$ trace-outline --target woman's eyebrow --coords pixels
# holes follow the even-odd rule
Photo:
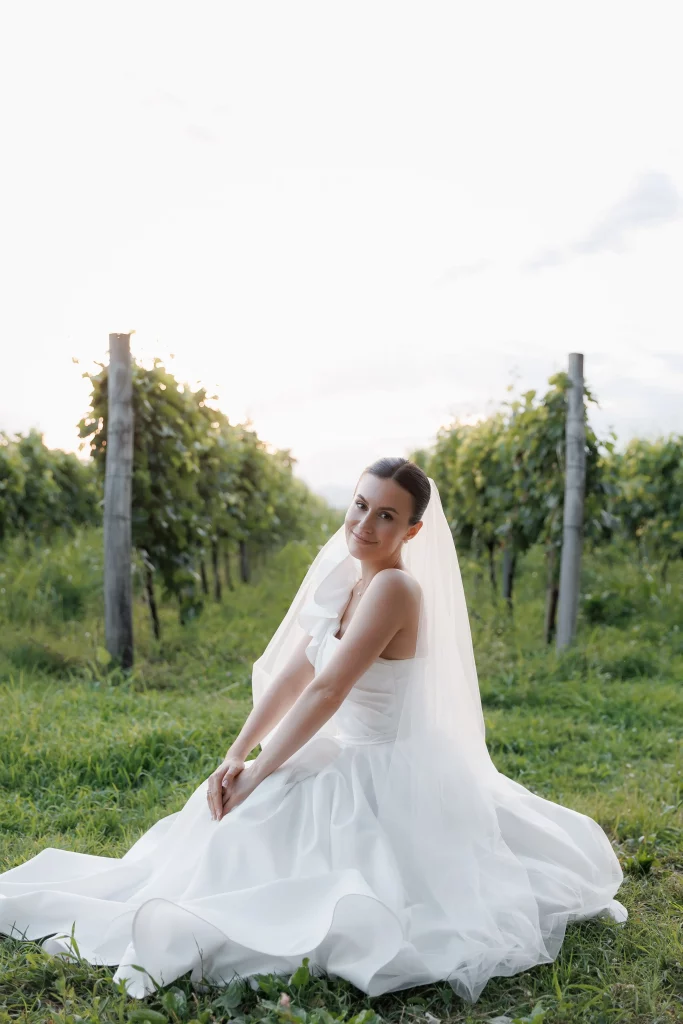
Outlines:
[[[384,506],[379,509],[382,510],[389,510],[393,511],[398,515],[398,511],[394,508],[390,506]],[[360,497],[363,501],[367,503],[367,499],[365,499],[363,495],[358,492],[358,497]]]

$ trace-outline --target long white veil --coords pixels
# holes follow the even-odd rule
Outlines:
[[[414,673],[406,690],[388,772],[377,798],[378,823],[389,838],[404,882],[410,913],[410,938],[422,952],[426,981],[447,977],[458,994],[475,1001],[491,975],[508,975],[555,958],[562,942],[567,921],[595,914],[612,898],[624,876],[604,831],[587,816],[547,801],[497,771],[488,752],[468,612],[456,550],[435,482],[430,478],[431,494],[420,531],[403,546],[405,568],[420,582],[423,597]],[[306,632],[326,632],[325,605],[314,616],[316,590],[345,559],[351,571],[337,582],[349,592],[361,569],[359,560],[350,557],[343,524],[318,552],[274,636],[252,669],[253,698],[256,703]]]

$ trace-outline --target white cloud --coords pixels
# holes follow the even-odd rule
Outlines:
[[[628,251],[630,235],[637,231],[650,230],[679,219],[683,213],[683,201],[680,193],[669,175],[653,171],[641,175],[626,195],[605,212],[596,224],[581,238],[567,246],[565,250],[554,248],[546,249],[527,263],[527,269],[532,270],[558,266],[572,258],[604,251],[622,253]]]

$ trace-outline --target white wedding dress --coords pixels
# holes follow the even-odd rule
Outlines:
[[[210,818],[204,780],[180,811],[160,819],[119,859],[49,848],[0,876],[0,933],[44,941],[47,951],[67,953],[72,925],[81,956],[92,963],[116,966],[115,982],[125,977],[130,994],[138,998],[192,970],[192,979],[226,983],[235,975],[293,971],[307,955],[313,967],[347,979],[371,996],[449,978],[465,998],[476,1000],[491,975],[509,975],[556,958],[567,922],[601,914],[627,916],[613,897],[623,880],[620,865],[602,828],[591,818],[538,796],[499,773],[494,791],[505,857],[479,861],[469,877],[453,870],[453,886],[462,890],[459,915],[450,918],[426,897],[420,865],[391,844],[376,822],[376,794],[387,766],[404,693],[411,682],[414,660],[377,659],[355,684],[334,717],[336,736],[315,736],[257,788],[249,798],[217,823]],[[336,635],[349,593],[330,579],[299,617],[312,638],[307,651],[318,672],[339,645]]]

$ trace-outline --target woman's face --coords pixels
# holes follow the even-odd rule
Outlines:
[[[414,500],[411,494],[393,480],[381,478],[366,472],[361,476],[345,518],[346,541],[350,552],[357,559],[383,562],[391,560],[401,550],[404,540],[413,537],[422,526],[421,522],[411,525],[408,520],[414,513]]]

